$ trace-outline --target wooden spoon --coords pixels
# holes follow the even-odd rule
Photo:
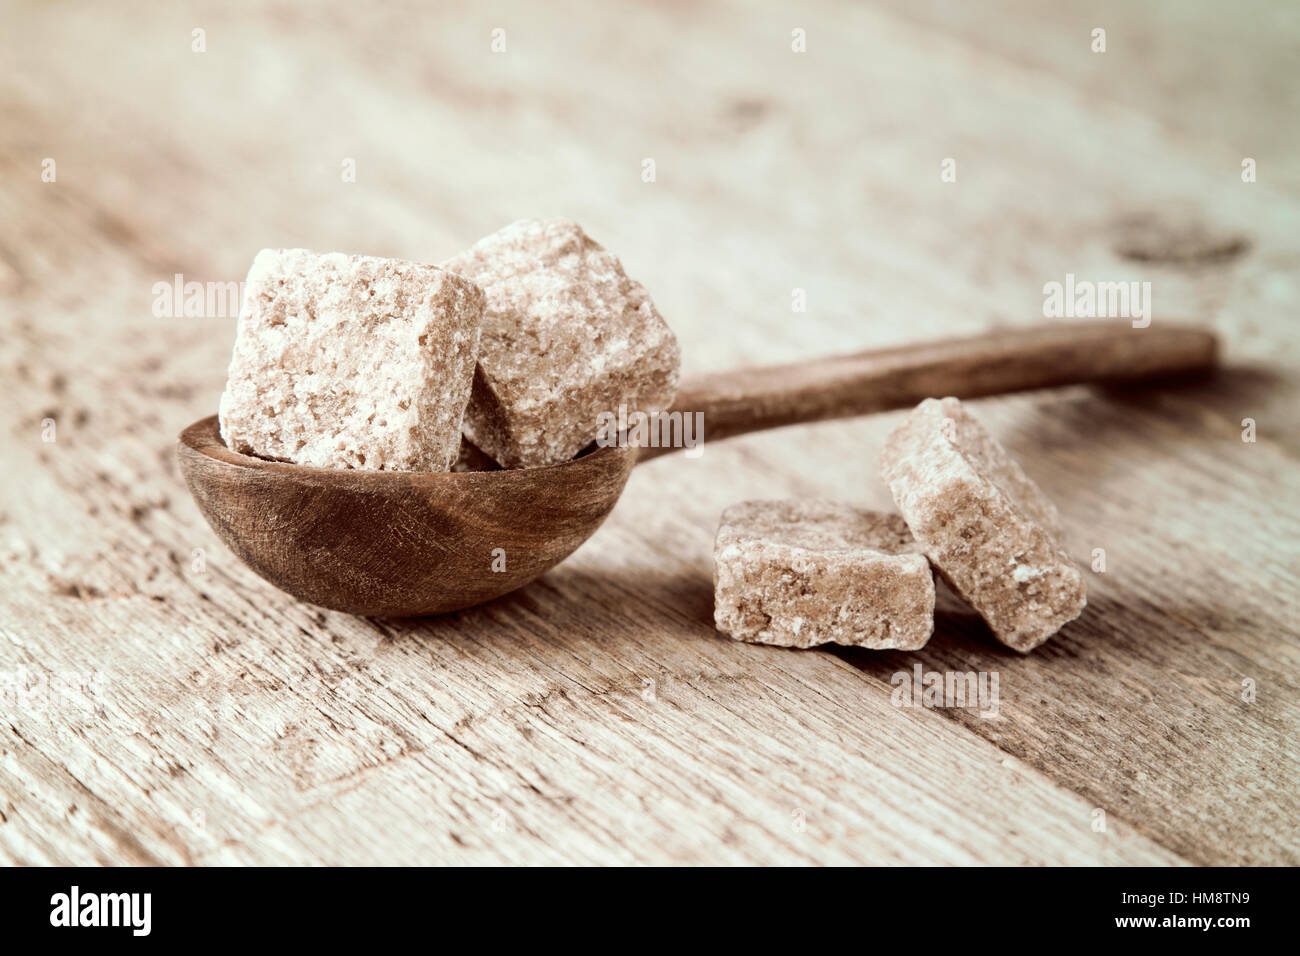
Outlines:
[[[232,452],[221,441],[216,415],[192,424],[179,435],[178,459],[188,487],[210,525],[243,561],[269,582],[304,601],[339,610],[373,616],[408,616],[444,613],[475,605],[522,587],[564,559],[596,531],[616,503],[635,463],[673,449],[596,447],[570,461],[545,467],[461,473],[409,473],[317,468],[259,459]],[[1206,371],[1215,365],[1216,339],[1207,329],[1163,325],[1136,330],[1126,323],[1092,322],[999,331],[972,337],[775,366],[716,373],[684,382],[673,411],[704,414],[705,439],[714,441],[758,430],[910,406],[929,396],[974,397],[1087,382],[1135,380]],[[858,468],[872,466],[865,451]]]

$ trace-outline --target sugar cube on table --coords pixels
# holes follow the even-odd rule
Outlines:
[[[411,471],[447,471],[456,458],[461,442],[460,426],[471,389],[484,306],[483,292],[466,278],[440,268],[398,260],[294,249],[259,252],[248,274],[227,385],[220,402],[221,435],[228,447],[238,452],[321,467]]]
[[[487,298],[478,368],[464,426],[465,435],[478,447],[506,467],[537,466],[569,460],[597,437],[600,413],[618,414],[619,406],[649,414],[666,409],[676,394],[681,354],[675,337],[659,314],[643,286],[626,275],[618,259],[587,236],[577,224],[565,219],[519,221],[481,240],[471,248],[442,265],[482,286]]]
[[[1024,653],[1039,645],[1082,612],[1087,602],[1083,574],[1063,548],[1060,521],[1056,508],[1004,449],[955,398],[925,399],[888,438],[881,458],[881,472],[906,523],[938,571],[964,600],[978,611],[1001,642]]]
[[[932,634],[935,591],[932,571],[900,517],[824,500],[745,501],[724,510],[714,543],[715,623],[721,632],[743,641],[804,648],[830,642],[879,649],[917,649],[924,645]]]

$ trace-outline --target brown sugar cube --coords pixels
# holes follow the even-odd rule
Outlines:
[[[914,650],[926,644],[932,632],[935,591],[932,571],[901,518],[830,501],[810,500],[746,501],[724,510],[714,544],[715,624],[721,632],[744,641],[805,648],[829,642],[878,649]]]
[[[668,408],[676,393],[681,355],[674,335],[660,316],[643,287],[626,275],[618,259],[587,236],[575,222],[556,219],[519,221],[487,237],[443,265],[482,286],[487,298],[482,341],[472,395],[463,428],[473,443],[505,467],[535,466],[567,461],[598,437],[598,417],[603,411],[617,415],[619,406],[648,414]]]
[[[242,453],[322,467],[410,471],[447,471],[457,456],[461,443],[460,425],[469,396],[478,347],[484,299],[482,291],[463,277],[436,267],[373,257],[268,249],[258,253],[248,274],[226,389],[220,401],[221,436],[229,448]]]
[[[1037,486],[954,397],[923,401],[887,439],[881,461],[882,473],[909,528],[944,579],[980,613],[1001,642],[1025,653],[1047,640],[1087,605],[1083,575],[1062,547],[1059,514]]]

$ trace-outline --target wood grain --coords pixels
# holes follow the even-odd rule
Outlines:
[[[713,3],[668,7],[345,5],[19,5],[0,40],[7,85],[0,97],[0,377],[4,381],[0,546],[0,859],[15,863],[655,862],[660,863],[1299,863],[1300,602],[1299,353],[1292,328],[1300,293],[1300,169],[1286,117],[1296,29],[1273,5],[1058,5],[1031,12],[1012,0],[965,13],[925,0],[902,7]],[[586,546],[524,590],[458,615],[393,623],[321,610],[285,597],[246,568],[201,518],[173,461],[175,433],[216,409],[234,334],[230,317],[158,317],[151,310],[155,282],[239,280],[259,247],[297,245],[439,261],[516,217],[564,214],[579,220],[645,284],[678,334],[692,375],[1041,324],[1042,285],[1065,277],[1153,281],[1155,319],[1203,317],[1223,340],[1225,370],[1210,380],[1152,387],[1081,387],[977,401],[974,410],[1059,505],[1077,556],[1106,551],[1084,616],[1028,658],[1002,651],[970,616],[952,608],[919,655],[786,651],[735,644],[712,630],[710,539],[721,508],[744,498],[811,494],[889,508],[874,458],[897,413],[769,431],[634,468],[617,508]],[[926,670],[999,672],[1001,716],[892,706],[893,676],[919,662]],[[87,699],[38,693],[53,678],[100,688]],[[1105,16],[1110,52],[1087,49],[1094,16]],[[1241,157],[1259,160],[1258,182],[1241,182]],[[490,52],[492,28],[507,29],[508,53]],[[792,28],[807,30],[808,53],[791,53]],[[943,158],[956,158],[957,182],[940,182]],[[58,182],[41,182],[42,159],[57,160]],[[190,52],[193,29],[206,29],[207,53]],[[356,159],[357,182],[340,181],[344,158]]]

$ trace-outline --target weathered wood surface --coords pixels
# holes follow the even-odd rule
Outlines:
[[[1294,144],[1298,25],[1288,5],[1082,4],[1071,10],[1010,1],[963,11],[938,2],[792,9],[754,4],[466,6],[336,4],[309,16],[292,5],[9,5],[0,46],[0,309],[4,423],[0,441],[0,859],[13,863],[858,862],[1300,863],[1297,687],[1300,541],[1295,313],[1300,300],[1300,164]],[[756,435],[639,466],[607,525],[567,562],[521,592],[445,619],[379,621],[322,611],[274,591],[224,550],[184,490],[172,456],[176,432],[215,409],[234,331],[231,318],[155,318],[154,282],[238,280],[260,246],[301,245],[437,261],[514,217],[563,214],[580,220],[645,282],[681,337],[688,372],[776,362],[1042,320],[1042,284],[1065,277],[1152,280],[1156,315],[1204,319],[1224,336],[1227,369],[1211,382],[1156,389],[1068,390],[977,402],[977,411],[1059,504],[1078,555],[1107,550],[1084,617],[1027,658],[999,648],[966,613],[947,613],[922,653],[793,652],[734,644],[711,629],[710,539],[720,509],[747,496],[822,495],[887,507],[874,458],[897,413]],[[913,667],[1000,674],[1000,717],[892,706],[890,676]],[[42,680],[102,676],[95,712],[41,698]],[[1089,51],[1092,27],[1108,29],[1108,53]],[[957,183],[939,182],[943,158],[957,158]],[[1257,159],[1259,182],[1241,182],[1242,158]],[[807,30],[807,53],[791,53],[792,28]],[[206,29],[207,53],[191,53],[192,29]],[[57,182],[41,182],[43,158],[57,160]],[[807,312],[791,312],[792,289],[806,289]],[[507,52],[489,51],[495,27],[506,29]],[[1242,442],[1242,418],[1255,419],[1258,441]],[[341,182],[343,159],[356,160],[356,183]]]

